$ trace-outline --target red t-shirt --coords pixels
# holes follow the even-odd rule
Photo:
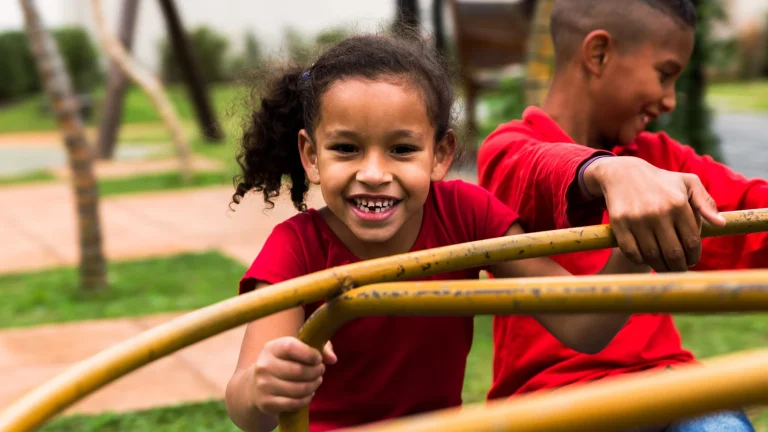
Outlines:
[[[337,364],[328,366],[323,381],[310,405],[311,432],[325,431],[460,405],[466,358],[472,343],[473,317],[366,317],[351,321],[342,327],[331,339],[338,358]],[[273,284],[318,271],[359,261],[337,237],[316,210],[311,209],[289,219],[276,227],[241,282],[240,293],[252,290],[257,280]],[[433,182],[426,202],[421,229],[411,251],[415,251],[503,236],[517,219],[517,215],[488,192],[478,186],[460,181]],[[458,271],[426,277],[420,280],[477,279],[479,269]],[[308,317],[321,303],[304,306]]]
[[[521,120],[501,125],[484,141],[478,156],[479,183],[518,213],[522,227],[529,232],[607,223],[608,216],[601,200],[591,204],[573,204],[568,202],[577,186],[575,181],[577,170],[584,161],[603,152],[576,144],[546,113],[536,107],[528,107]],[[595,355],[580,354],[562,345],[532,318],[523,316],[495,317],[494,322],[495,357],[494,362],[494,383],[487,397],[494,398],[570,384],[693,360],[692,354],[682,348],[680,338],[670,314],[635,314],[605,350]],[[722,211],[768,207],[768,182],[756,179],[749,180],[706,156],[699,156],[689,147],[674,141],[665,134],[641,133],[632,145],[614,148],[613,154],[639,157],[662,169],[697,174]],[[703,239],[702,259],[693,270],[755,268],[768,266],[768,234],[753,234]],[[553,256],[551,257],[574,275],[593,274],[604,266],[610,253],[609,249]]]

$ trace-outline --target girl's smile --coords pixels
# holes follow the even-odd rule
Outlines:
[[[395,197],[380,195],[359,194],[351,197],[347,200],[353,208],[354,214],[362,220],[372,222],[385,220],[393,215],[397,211],[398,207],[402,200]]]

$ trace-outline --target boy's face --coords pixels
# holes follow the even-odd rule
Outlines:
[[[605,148],[616,145],[625,145],[631,143],[639,133],[645,130],[648,124],[664,113],[672,111],[675,107],[675,84],[691,56],[694,43],[694,30],[689,28],[683,29],[671,21],[664,23],[657,23],[649,39],[632,47],[628,47],[625,52],[616,52],[608,57],[603,73],[594,89],[596,108],[595,128],[599,134],[599,139]]]

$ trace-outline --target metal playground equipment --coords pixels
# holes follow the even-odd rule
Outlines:
[[[745,312],[768,311],[768,270],[702,272],[659,274],[421,282],[403,282],[409,279],[509,260],[615,247],[617,243],[608,224],[520,235],[431,249],[337,267],[280,283],[191,312],[110,348],[78,364],[34,390],[0,413],[0,432],[26,431],[35,429],[79,399],[138,368],[192,344],[251,321],[300,305],[326,299],[326,303],[307,319],[298,338],[319,349],[346,320],[361,316],[388,314],[403,315],[451,315],[604,312]],[[708,361],[703,365],[682,366],[673,373],[644,372],[596,383],[578,385],[548,393],[520,396],[508,400],[421,415],[350,429],[380,432],[431,431],[562,431],[624,430],[630,427],[657,424],[708,412],[768,402],[768,349],[750,353],[741,353]],[[722,228],[704,225],[702,237],[768,232],[768,209],[723,213],[728,223]],[[279,416],[281,432],[308,432],[308,409]]]

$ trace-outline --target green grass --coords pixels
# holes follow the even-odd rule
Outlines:
[[[229,420],[223,401],[210,402],[166,408],[155,409],[129,414],[105,414],[94,416],[72,416],[56,419],[41,429],[41,432],[89,432],[130,431],[194,432],[198,431],[215,432],[237,432],[241,431]]]
[[[99,185],[100,195],[104,197],[116,195],[143,192],[164,191],[196,187],[232,185],[232,175],[222,172],[196,172],[190,183],[183,183],[180,172],[169,172],[167,173],[145,175],[116,179],[109,179],[100,181]]]
[[[22,184],[27,183],[52,181],[56,179],[54,175],[48,171],[44,170],[40,170],[36,171],[32,171],[23,173],[16,175],[0,176],[0,186],[5,186]]]
[[[763,112],[768,111],[768,80],[761,81],[722,83],[715,84],[710,86],[707,91],[710,106],[716,109],[745,112]]]
[[[238,282],[246,269],[243,265],[217,252],[204,252],[141,260],[109,263],[109,288],[105,293],[85,295],[78,287],[77,273],[75,269],[65,268],[0,276],[0,287],[3,299],[0,303],[0,327],[17,327],[41,324],[91,319],[123,317],[175,311],[186,311],[199,308],[236,295]]]
[[[53,115],[41,109],[45,104],[45,98],[41,95],[32,95],[22,100],[5,105],[0,110],[0,133],[31,131],[44,131],[55,130],[57,126]],[[209,86],[209,93],[214,110],[221,122],[227,122],[229,118],[240,114],[244,105],[239,102],[247,96],[247,89],[236,85],[225,84]],[[161,120],[149,98],[138,87],[132,86],[127,89],[125,96],[122,120],[124,124],[157,122]],[[168,94],[175,109],[181,119],[189,121],[195,121],[194,110],[183,86],[176,85],[168,88]],[[93,94],[96,105],[93,110],[95,114],[87,124],[92,126],[98,125],[101,109],[99,104],[103,102],[104,90],[100,89]]]

